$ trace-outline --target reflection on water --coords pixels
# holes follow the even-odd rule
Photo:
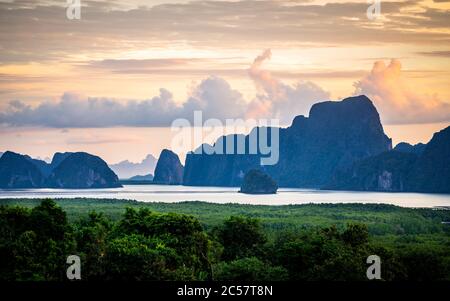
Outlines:
[[[169,202],[192,201],[202,201],[216,203],[233,203],[267,205],[280,205],[314,203],[378,203],[391,204],[406,207],[421,207],[450,206],[450,195],[436,194],[406,193],[353,192],[341,191],[326,191],[307,189],[281,188],[276,195],[249,195],[238,193],[238,188],[220,187],[199,187],[156,185],[126,185],[122,188],[102,189],[85,189],[81,190],[65,189],[33,189],[11,190],[0,190],[0,198],[77,198],[81,197],[94,198],[127,199],[148,202]]]

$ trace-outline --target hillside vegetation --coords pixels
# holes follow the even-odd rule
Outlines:
[[[450,280],[450,228],[442,222],[450,220],[450,210],[411,209],[387,205],[341,204],[281,206],[260,206],[229,204],[222,205],[196,202],[174,203],[144,203],[129,201],[84,199],[38,200],[0,200],[0,280],[65,280],[66,256],[73,254],[80,255],[83,266],[82,280],[366,280],[367,257],[374,254],[380,256],[382,263],[382,279],[387,280]]]

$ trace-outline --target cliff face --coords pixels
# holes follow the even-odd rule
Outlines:
[[[60,188],[106,188],[121,187],[117,176],[107,165],[101,158],[82,152],[77,152],[69,155],[64,159],[54,168],[47,181],[49,187]]]
[[[334,174],[330,183],[325,188],[329,189],[344,190],[375,191],[383,191],[398,192],[407,190],[409,186],[409,175],[411,167],[416,163],[417,159],[416,155],[409,153],[404,153],[396,151],[389,151],[376,156],[370,157],[357,162],[350,168],[338,171]]]
[[[155,174],[153,180],[154,183],[161,184],[177,185],[182,184],[183,180],[183,166],[180,161],[177,155],[170,150],[164,149],[161,153],[158,160],[155,170]]]
[[[417,192],[450,193],[450,127],[449,127],[435,134],[429,143],[425,145],[413,146],[404,145],[398,148],[404,151],[392,151],[357,162],[350,168],[337,171],[334,175],[332,180],[326,188],[331,189],[377,191],[408,191]]]
[[[45,180],[43,175],[37,166],[30,161],[26,156],[11,152],[7,150],[0,158],[0,188],[37,188],[43,185]]]
[[[329,182],[331,176],[336,170],[350,165],[356,161],[391,149],[391,140],[385,135],[377,112],[371,101],[366,96],[350,97],[340,102],[325,102],[316,104],[311,108],[309,118],[302,116],[297,116],[290,127],[279,131],[279,160],[277,165],[260,167],[260,155],[227,155],[187,154],[184,181],[184,185],[203,185],[236,186],[241,185],[245,173],[252,169],[262,169],[277,181],[280,187],[320,187]],[[248,135],[245,139],[248,147]]]
[[[68,157],[74,153],[70,152],[66,152],[62,153],[59,152],[55,153],[52,159],[51,165],[50,163],[52,169],[54,169],[63,161]]]
[[[385,135],[376,109],[368,98],[364,96],[348,98],[340,102],[326,102],[315,104],[311,109],[309,119],[294,120],[293,126],[286,130],[285,139],[281,140],[280,166],[277,170],[280,186],[309,187],[320,187],[326,184],[336,170],[350,165],[356,161],[392,149],[391,140]]]
[[[34,159],[27,155],[24,155],[24,157],[37,167],[45,178],[46,177],[50,174],[52,168],[51,167],[48,163],[42,160],[36,159]]]
[[[450,193],[450,127],[447,127],[439,132],[435,133],[430,141],[426,146],[413,168],[411,172],[409,190],[421,192]]]
[[[117,176],[109,168],[101,158],[85,153],[73,153],[55,154],[53,161],[50,165],[43,161],[30,158],[29,156],[6,152],[0,159],[0,188],[101,188],[120,187]]]

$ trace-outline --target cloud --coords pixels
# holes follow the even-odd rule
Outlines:
[[[97,135],[87,135],[89,136],[81,137],[73,137],[66,140],[67,145],[89,145],[87,144],[95,145],[104,144],[121,143],[128,142],[126,143],[131,143],[136,142],[136,140],[125,137],[121,138],[118,137],[114,138],[106,138],[100,137]]]
[[[369,20],[365,15],[368,5],[365,1],[355,2],[327,3],[320,5],[313,1],[270,0],[252,1],[185,1],[181,3],[171,3],[160,1],[161,5],[148,6],[144,0],[137,5],[120,5],[126,1],[83,1],[82,18],[75,22],[66,19],[64,6],[66,1],[0,1],[0,28],[4,29],[0,37],[2,52],[0,63],[59,61],[68,58],[73,58],[74,53],[82,54],[89,58],[90,54],[99,52],[110,53],[114,51],[123,52],[155,47],[164,49],[179,42],[195,46],[225,48],[244,43],[247,48],[258,49],[271,43],[271,47],[289,44],[302,45],[343,45],[390,44],[400,42],[404,44],[450,45],[449,33],[444,30],[435,30],[448,27],[448,9],[432,9],[425,3],[416,0],[383,2],[383,25]]]
[[[212,76],[203,81],[195,88],[187,102],[183,104],[183,113],[186,115],[191,115],[194,110],[201,110],[203,114],[203,118],[217,118],[223,120],[229,118],[243,118],[247,107],[247,105],[239,91],[232,89],[228,82],[221,78]]]
[[[270,49],[266,49],[261,55],[257,56],[253,63],[250,67],[248,71],[250,78],[252,78],[260,92],[266,93],[267,97],[277,102],[279,99],[284,97],[283,85],[277,79],[273,78],[272,74],[267,70],[261,69],[262,64],[266,61],[271,59],[272,54]]]
[[[437,57],[450,58],[450,50],[445,50],[447,51],[438,51],[422,52],[418,52],[418,54],[426,56]]]
[[[211,76],[194,88],[188,100],[181,104],[176,103],[172,95],[168,90],[160,89],[159,95],[147,100],[125,102],[108,98],[98,98],[86,97],[73,93],[66,93],[56,102],[44,102],[36,107],[32,107],[20,101],[12,101],[0,115],[0,123],[15,126],[42,126],[58,128],[85,127],[140,126],[169,126],[175,118],[184,118],[192,121],[194,110],[202,110],[204,118],[217,118],[223,120],[227,118],[240,118],[244,116],[246,105],[239,92],[232,89],[226,81],[220,78]]]
[[[382,61],[378,61],[374,63],[371,73],[359,81],[355,83],[355,94],[365,94],[374,102],[380,114],[382,121],[391,124],[426,123],[450,121],[450,104],[441,101],[437,95],[426,95],[422,94],[412,87],[408,85],[402,75],[401,64],[399,60],[394,59],[387,65]]]
[[[118,126],[145,127],[157,127],[170,126],[175,119],[183,118],[193,122],[193,111],[202,111],[204,119],[215,118],[221,120],[241,118],[278,118],[281,125],[289,125],[295,116],[308,114],[310,108],[313,104],[330,98],[330,94],[312,81],[298,81],[292,84],[287,84],[275,77],[273,73],[262,67],[270,59],[272,54],[269,48],[254,59],[247,72],[255,85],[257,94],[247,102],[240,92],[232,88],[225,79],[215,76],[208,77],[192,88],[185,102],[175,101],[171,92],[165,89],[160,89],[160,94],[149,99],[122,101],[116,99],[87,97],[73,93],[66,93],[56,102],[43,102],[37,106],[32,107],[18,100],[11,101],[3,112],[0,112],[0,124],[11,126],[39,126],[59,128],[111,127]],[[420,123],[450,121],[450,104],[443,102],[435,95],[423,95],[410,88],[403,77],[399,60],[393,60],[387,65],[382,61],[375,62],[372,71],[354,84],[356,94],[365,94],[374,101],[383,122],[390,124]]]
[[[83,66],[93,68],[106,69],[110,70],[137,69],[149,69],[162,68],[179,67],[190,63],[197,62],[202,62],[207,61],[206,59],[196,58],[165,58],[161,59],[108,59],[95,61],[91,61],[86,64],[80,64]]]
[[[271,58],[271,51],[268,49],[255,59],[248,71],[250,77],[254,82],[258,90],[258,95],[250,104],[247,112],[247,116],[252,117],[264,116],[268,118],[273,117],[279,118],[281,124],[290,124],[295,116],[300,115],[307,115],[311,106],[318,101],[329,99],[330,94],[314,83],[309,81],[302,81],[298,82],[293,85],[288,85],[273,77],[272,73],[261,68],[263,63]]]
[[[170,91],[160,88],[160,94],[150,99],[137,101],[121,101],[109,98],[100,98],[86,97],[73,93],[66,93],[56,102],[43,102],[36,107],[32,107],[20,101],[11,101],[5,111],[0,114],[0,123],[15,126],[42,126],[60,128],[82,127],[145,126],[170,126],[173,121],[178,118],[184,118],[192,122],[194,111],[202,111],[203,119],[216,118],[220,120],[242,118],[279,118],[281,124],[290,124],[295,116],[301,114],[306,115],[312,104],[329,98],[329,94],[312,82],[301,81],[291,85],[285,84],[273,76],[271,72],[262,69],[262,64],[271,57],[271,50],[266,50],[254,60],[247,73],[255,83],[258,93],[251,102],[245,101],[241,93],[233,89],[226,80],[216,76],[211,76],[202,81],[190,91],[189,96],[184,102],[180,103],[175,101]],[[117,61],[107,61],[106,65],[123,66],[127,62]]]

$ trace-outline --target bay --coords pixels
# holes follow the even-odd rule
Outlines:
[[[450,194],[402,193],[376,192],[329,191],[310,189],[280,188],[277,194],[271,195],[251,195],[238,193],[239,187],[201,187],[166,185],[125,185],[121,188],[101,189],[26,189],[0,190],[0,198],[89,198],[112,199],[124,199],[148,202],[162,202],[201,201],[215,203],[232,203],[262,205],[282,205],[316,203],[375,203],[390,204],[405,207],[434,207],[441,206],[450,207]]]

